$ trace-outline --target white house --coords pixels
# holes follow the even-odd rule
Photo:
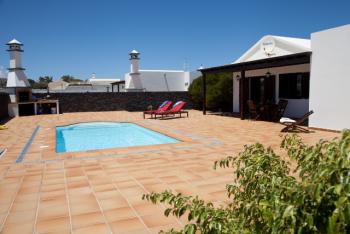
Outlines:
[[[68,83],[62,80],[59,80],[51,82],[48,85],[50,92],[124,92],[124,83],[126,82],[119,79],[111,78],[97,78],[95,73],[93,73],[91,77],[91,78],[86,81],[78,82]],[[35,90],[35,92],[45,92],[47,91],[39,90]]]
[[[120,81],[120,79],[112,78],[104,78],[96,77],[96,75],[97,74],[93,73],[90,79],[87,80],[87,83],[91,84],[100,85],[110,85],[112,83]]]
[[[98,88],[101,89],[105,89],[109,91],[109,92],[113,91],[124,92],[125,90],[125,82],[119,79],[113,78],[104,78],[96,77],[96,75],[97,74],[93,73],[90,79],[88,79],[86,83],[92,85],[92,87]],[[115,86],[117,86],[116,90],[115,87]]]
[[[53,81],[48,84],[48,87],[49,91],[53,91],[64,90],[69,86],[69,83],[62,80],[56,80],[58,81]]]
[[[139,53],[134,49],[130,54],[131,68],[129,73],[125,74],[125,90],[128,92],[134,91],[159,92],[163,91],[167,92],[174,91],[187,91],[189,86],[194,79],[198,78],[201,74],[197,71],[192,72],[180,70],[139,70]]]
[[[204,77],[208,74],[213,74],[223,72],[233,72],[233,111],[239,113],[243,119],[248,111],[247,101],[251,100],[257,103],[276,103],[281,99],[289,100],[284,116],[298,118],[313,109],[314,114],[310,116],[309,127],[336,130],[340,130],[344,128],[350,128],[350,112],[349,108],[350,94],[348,90],[350,86],[350,61],[347,57],[350,53],[350,24],[340,27],[310,34],[312,39],[306,39],[275,36],[268,35],[263,37],[232,64],[215,67],[200,69]],[[202,110],[205,112],[205,105]]]
[[[293,65],[250,70],[245,71],[245,76],[247,80],[248,92],[248,99],[258,102],[266,101],[266,99],[272,99],[272,101],[277,103],[280,99],[284,99],[288,100],[288,105],[284,115],[291,117],[299,117],[306,113],[309,109],[309,97],[308,88],[310,68],[310,63],[302,64]],[[307,52],[311,52],[310,40],[297,38],[274,36],[269,35],[262,38],[252,47],[232,64],[235,64],[274,57],[283,56]],[[234,112],[239,112],[239,79],[234,79],[234,97],[233,108]],[[264,89],[274,89],[274,93],[264,97],[261,91]],[[234,77],[240,77],[240,72],[234,72]],[[266,73],[271,73],[269,78],[265,79]]]

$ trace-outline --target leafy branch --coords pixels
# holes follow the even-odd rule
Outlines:
[[[287,135],[282,141],[281,146],[289,157],[297,162],[298,178],[291,176],[288,163],[282,159],[270,148],[258,143],[244,147],[243,151],[236,156],[229,156],[215,163],[213,168],[234,168],[234,178],[233,183],[226,186],[230,203],[226,206],[215,207],[212,203],[204,201],[197,197],[184,196],[166,191],[162,193],[152,193],[144,195],[143,198],[154,203],[163,203],[169,205],[163,214],[167,216],[172,215],[179,217],[186,215],[189,222],[181,231],[171,230],[167,233],[270,233],[350,233],[350,131],[346,130],[342,132],[341,138],[330,141],[321,140],[313,146],[309,146],[303,143],[301,138],[296,135]]]

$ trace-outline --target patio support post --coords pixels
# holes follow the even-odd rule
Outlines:
[[[202,105],[203,115],[206,115],[206,75],[207,74],[203,73],[202,80],[202,99],[203,103]]]
[[[240,113],[240,117],[243,121],[244,117],[244,90],[245,74],[245,70],[242,70],[241,72],[241,76],[239,82],[239,105]]]

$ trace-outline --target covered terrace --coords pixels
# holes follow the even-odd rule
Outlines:
[[[274,81],[274,75],[270,71],[277,68],[284,68],[289,66],[302,65],[309,65],[310,63],[311,52],[303,52],[301,53],[296,53],[288,55],[273,57],[251,61],[241,62],[220,66],[198,69],[202,74],[202,87],[203,105],[202,109],[204,116],[207,112],[206,99],[206,82],[207,76],[211,74],[228,73],[232,73],[233,79],[239,86],[239,96],[235,90],[233,96],[237,95],[239,100],[239,115],[242,120],[248,115],[247,100],[249,99],[249,95],[252,90],[250,90],[250,83],[246,73],[255,70],[266,69],[265,77],[262,77],[261,81],[263,82],[264,86],[262,95],[264,99],[271,97],[275,100],[275,95],[276,91],[275,86],[275,82],[271,82],[271,76]]]

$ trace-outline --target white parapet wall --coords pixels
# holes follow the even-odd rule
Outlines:
[[[184,91],[185,77],[185,73],[182,71],[175,71],[163,70],[165,71],[157,70],[140,70],[140,78],[142,81],[143,87],[147,91]]]
[[[195,78],[199,78],[200,74],[199,72],[194,72],[171,70],[139,70],[139,77],[142,84],[143,91],[150,92],[184,91],[187,91],[189,86]],[[127,89],[129,88],[130,80],[130,73],[125,74],[126,88]]]
[[[311,66],[310,89],[310,97],[309,108],[315,112],[310,118],[309,126],[319,128],[337,130],[341,130],[345,128],[350,128],[350,61],[349,57],[350,53],[350,25],[343,26],[311,34],[312,58]]]

